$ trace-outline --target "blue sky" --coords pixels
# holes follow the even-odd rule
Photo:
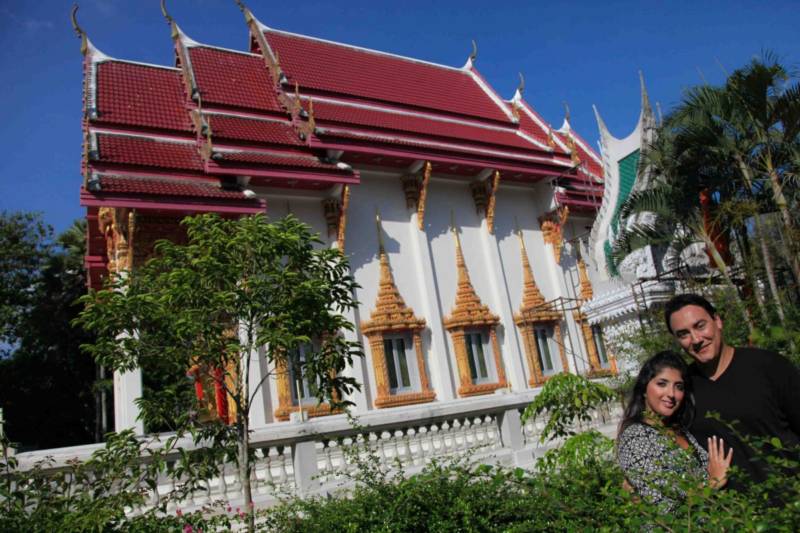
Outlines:
[[[268,26],[460,67],[471,50],[471,38],[478,42],[477,68],[503,97],[510,98],[518,82],[517,71],[526,75],[526,99],[549,121],[559,127],[564,114],[562,101],[570,104],[573,126],[594,145],[598,136],[591,105],[596,104],[613,134],[622,137],[634,127],[639,111],[638,71],[643,70],[652,101],[660,102],[665,112],[680,99],[682,89],[702,82],[721,83],[725,69],[733,70],[766,49],[776,52],[785,64],[796,68],[800,59],[800,1],[592,2],[529,2],[417,1],[284,2],[249,0],[246,5]],[[81,132],[81,59],[78,42],[69,23],[70,1],[0,0],[0,147],[0,210],[39,210],[59,232],[84,214],[78,203]],[[98,49],[113,57],[162,64],[174,64],[169,30],[160,12],[158,0],[82,0],[78,19]],[[247,46],[247,29],[234,0],[168,0],[168,9],[185,32],[198,42],[244,50]]]

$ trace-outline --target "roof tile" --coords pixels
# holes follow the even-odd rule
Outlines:
[[[101,176],[102,193],[165,196],[205,198],[225,200],[248,200],[242,192],[224,190],[212,183],[186,180],[167,180],[155,178],[140,178],[116,176]]]
[[[97,134],[99,160],[102,162],[174,169],[197,170],[203,170],[203,164],[197,150],[195,142],[185,143],[162,141],[148,138],[122,135],[115,135]]]
[[[204,102],[265,111],[282,112],[274,90],[272,81],[262,58],[254,55],[249,55],[208,47],[190,47],[189,54],[195,79]]]
[[[284,122],[262,120],[219,114],[204,114],[211,127],[212,134],[215,139],[224,139],[283,145],[289,145],[298,146],[302,144],[296,132],[288,121]]]
[[[278,53],[280,63],[290,82],[298,82],[301,87],[446,112],[462,115],[472,116],[509,123],[509,118],[467,71],[445,67],[353,47],[280,32],[266,31],[265,36],[271,48]]]
[[[332,170],[342,172],[350,173],[353,171],[347,168],[341,169],[334,164],[327,164],[320,161],[315,157],[302,154],[302,153],[283,152],[229,151],[219,151],[214,154],[221,154],[222,158],[220,162],[232,162],[262,165],[268,165]]]
[[[191,131],[191,123],[185,107],[186,100],[179,71],[117,61],[107,61],[99,64],[97,74],[97,103],[99,115],[97,122],[179,131]]]
[[[542,148],[516,134],[514,130],[510,129],[503,131],[472,125],[437,120],[421,116],[386,112],[379,110],[338,104],[326,101],[314,100],[314,117],[321,122],[325,121],[374,127],[414,133],[485,144],[490,144],[527,150],[542,150]]]

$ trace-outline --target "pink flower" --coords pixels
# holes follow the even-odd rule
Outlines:
[[[193,528],[190,524],[186,524],[183,529],[183,532],[186,533],[191,533],[193,532]]]
[[[176,516],[181,517],[182,515],[183,514],[181,509],[177,509],[176,512]]]

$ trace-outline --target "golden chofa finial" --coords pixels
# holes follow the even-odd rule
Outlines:
[[[178,38],[179,34],[179,30],[177,24],[172,17],[168,12],[166,8],[166,0],[161,0],[160,5],[162,14],[166,20],[171,29],[171,37],[174,39]]]
[[[470,63],[474,63],[476,61],[477,57],[478,50],[477,45],[475,40],[474,39],[471,41],[472,45],[472,51],[468,58]]]
[[[520,82],[517,88],[517,92],[521,98],[525,88],[525,80],[523,74],[520,72],[518,73]]]
[[[235,0],[235,1],[237,5],[244,15],[247,23],[251,22],[253,18],[252,13],[242,0]]]
[[[166,0],[161,0],[160,5],[162,14],[169,24],[173,24],[174,20],[168,12],[166,8]]]
[[[570,120],[570,109],[568,103],[565,101],[563,101],[563,103],[565,110],[565,119],[568,123]]]
[[[83,55],[86,55],[88,48],[88,38],[85,31],[81,28],[77,21],[77,12],[79,8],[78,4],[74,3],[71,12],[71,21],[73,28],[77,35],[81,40],[81,46],[80,50]]]

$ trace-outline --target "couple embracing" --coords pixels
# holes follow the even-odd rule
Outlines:
[[[800,372],[786,359],[776,353],[755,348],[732,347],[724,342],[722,320],[711,303],[699,295],[685,294],[673,297],[664,308],[666,325],[681,347],[695,361],[687,366],[680,354],[670,351],[660,352],[644,363],[624,412],[617,443],[618,458],[628,483],[639,496],[670,511],[687,494],[677,481],[682,478],[701,479],[712,488],[743,491],[749,482],[760,483],[767,479],[768,466],[748,443],[748,439],[779,439],[783,450],[792,448],[795,452],[773,452],[794,454],[800,444]],[[735,466],[737,474],[730,476],[730,466]],[[720,416],[708,418],[705,414],[713,412]]]

